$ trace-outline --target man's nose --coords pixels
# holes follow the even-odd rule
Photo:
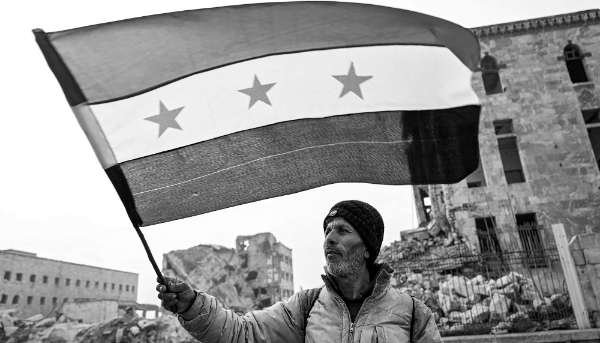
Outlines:
[[[329,245],[336,245],[338,241],[338,237],[337,233],[333,230],[327,234],[325,238],[325,242]]]

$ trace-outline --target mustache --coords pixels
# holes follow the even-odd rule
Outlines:
[[[333,253],[341,255],[343,255],[341,251],[340,251],[334,247],[329,245],[326,245],[325,248],[325,254]]]

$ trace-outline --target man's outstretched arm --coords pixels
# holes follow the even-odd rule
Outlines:
[[[310,311],[311,291],[305,291],[298,293],[288,300],[274,305],[264,310],[251,312],[243,316],[239,316],[233,311],[224,309],[220,303],[213,297],[203,292],[195,291],[188,284],[171,277],[164,277],[169,287],[159,283],[157,289],[164,308],[178,314],[180,323],[189,333],[202,342],[206,343],[215,342],[225,343],[262,342],[269,342],[304,343],[304,335],[305,319]]]

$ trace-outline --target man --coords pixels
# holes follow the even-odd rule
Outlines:
[[[365,202],[351,200],[337,203],[330,210],[324,221],[325,239],[323,245],[326,261],[323,287],[299,292],[287,300],[260,311],[252,311],[242,317],[224,308],[215,298],[203,292],[192,290],[191,286],[172,277],[164,277],[168,285],[159,284],[157,288],[163,307],[177,314],[181,325],[201,342],[289,342],[415,342],[419,343],[442,342],[431,312],[423,303],[391,287],[389,283],[393,270],[387,263],[375,264],[382,243],[384,230],[383,220],[377,210]]]

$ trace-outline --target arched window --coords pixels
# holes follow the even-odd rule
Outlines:
[[[583,62],[584,56],[578,46],[574,44],[569,40],[563,51],[563,54],[569,74],[572,83],[578,83],[587,82],[588,79]]]
[[[502,93],[503,90],[498,71],[499,71],[499,67],[497,62],[495,58],[491,56],[486,52],[484,57],[481,59],[480,63],[483,81],[485,90],[487,95]]]

